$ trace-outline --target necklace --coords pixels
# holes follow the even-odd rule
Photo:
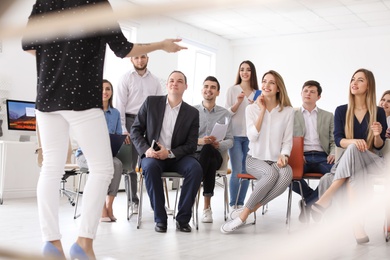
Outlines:
[[[366,107],[360,108],[356,108],[355,106],[355,110],[362,111],[362,110],[366,110],[367,108]]]

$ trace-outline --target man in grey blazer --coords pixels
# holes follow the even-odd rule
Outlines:
[[[300,108],[295,111],[294,123],[294,136],[304,136],[304,161],[305,159],[304,173],[320,173],[324,174],[329,173],[335,159],[335,146],[333,134],[334,123],[333,114],[327,111],[318,108],[316,102],[321,98],[322,88],[320,84],[317,81],[311,80],[304,83],[301,94],[303,103],[301,108]],[[299,204],[301,211],[299,218],[300,222],[307,222],[308,220],[303,213],[303,208],[306,204],[306,212],[309,212],[311,205],[318,200],[318,189],[313,190],[303,179],[301,182],[305,201],[300,201]],[[293,191],[300,194],[298,182],[293,184]]]
[[[181,71],[175,71],[170,74],[166,87],[167,87],[168,96],[149,96],[142,105],[136,117],[131,129],[130,138],[136,148],[141,159],[141,165],[147,190],[154,213],[154,218],[156,223],[155,232],[167,232],[167,215],[165,207],[165,200],[161,175],[165,171],[170,171],[177,172],[185,177],[181,192],[176,220],[176,225],[177,229],[183,232],[191,232],[191,228],[189,224],[192,214],[192,209],[203,175],[201,166],[193,155],[197,148],[199,125],[199,114],[198,110],[184,102],[182,98],[184,92],[187,88],[186,76]],[[157,146],[152,145],[153,141],[157,142]]]

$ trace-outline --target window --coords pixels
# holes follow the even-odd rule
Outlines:
[[[183,72],[187,76],[187,80],[188,88],[184,93],[184,101],[192,105],[200,104],[203,99],[201,94],[201,90],[203,86],[203,82],[206,77],[211,75],[215,75],[215,59],[216,53],[215,49],[209,47],[192,41],[187,39],[183,39],[181,45],[186,46],[189,50],[180,51],[178,55],[178,66],[179,70]]]
[[[117,57],[107,45],[104,69],[104,78],[108,80],[112,83],[114,88],[116,87],[120,80],[123,75],[133,67],[131,63],[129,58],[122,59]],[[131,42],[136,42],[136,27],[121,27],[123,33],[127,39]]]

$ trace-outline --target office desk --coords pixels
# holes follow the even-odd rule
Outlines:
[[[0,142],[0,204],[3,203],[4,198],[13,198],[36,197],[36,188],[39,175],[39,168],[37,164],[35,152],[37,145],[35,142],[1,141]]]

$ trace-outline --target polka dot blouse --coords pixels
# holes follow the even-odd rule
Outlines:
[[[47,40],[38,39],[31,41],[22,40],[22,46],[24,50],[36,50],[37,77],[37,87],[36,108],[40,111],[45,112],[49,112],[61,110],[73,110],[77,111],[102,107],[102,88],[103,70],[106,46],[107,43],[112,51],[119,57],[123,58],[129,53],[133,46],[125,37],[121,31],[118,24],[114,27],[97,32],[87,34],[81,29],[74,29],[68,36]],[[32,19],[45,19],[45,14],[49,12],[59,12],[71,10],[76,14],[83,12],[88,12],[89,5],[103,2],[109,5],[108,1],[64,0],[53,0],[49,1],[41,0],[37,0],[33,7],[32,13],[29,18],[29,23]]]

